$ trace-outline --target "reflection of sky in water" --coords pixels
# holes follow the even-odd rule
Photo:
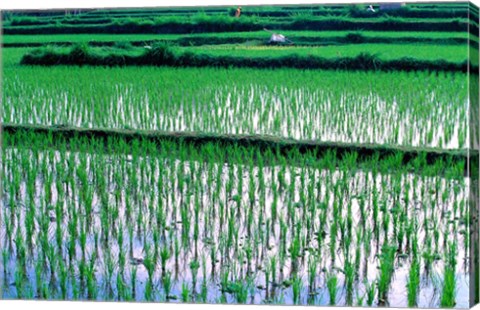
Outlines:
[[[311,140],[408,145],[448,148],[464,148],[468,139],[466,102],[454,102],[455,98],[436,98],[435,92],[428,94],[419,94],[418,99],[389,98],[373,93],[367,95],[350,92],[346,89],[340,92],[282,87],[267,89],[261,86],[252,85],[241,87],[225,87],[209,88],[197,93],[189,94],[185,91],[180,95],[171,90],[167,90],[160,97],[125,86],[117,86],[117,92],[108,95],[102,102],[89,103],[82,99],[66,93],[45,95],[29,110],[22,105],[10,104],[6,97],[5,113],[5,122],[44,124],[66,124],[82,127],[123,128],[170,131],[197,131],[222,134],[259,134],[279,136],[303,140]],[[169,91],[173,92],[174,97],[166,95]],[[413,100],[424,101],[421,105]]]
[[[190,185],[204,187],[203,196],[199,197],[205,206],[212,205],[218,209],[218,205],[211,202],[214,188],[220,187],[219,201],[227,201],[227,208],[236,208],[235,202],[228,199],[226,189],[230,176],[230,165],[212,163],[213,174],[221,173],[220,180],[214,177],[212,183],[208,183],[206,165],[193,161],[166,160],[159,157],[140,158],[136,160],[129,155],[86,155],[86,167],[87,171],[95,171],[100,165],[109,171],[107,193],[110,203],[115,202],[115,192],[120,191],[119,216],[126,227],[126,213],[125,196],[132,181],[129,173],[122,174],[119,185],[113,176],[115,172],[133,170],[133,175],[139,178],[140,197],[133,202],[134,210],[142,209],[141,215],[146,223],[156,214],[149,214],[148,205],[158,206],[158,198],[168,199],[168,204],[179,207],[188,192],[179,193],[176,181],[181,177],[189,178]],[[454,202],[464,202],[469,185],[468,178],[455,196],[453,188],[460,185],[441,177],[434,179],[411,174],[395,175],[380,175],[374,180],[371,172],[355,171],[347,180],[349,200],[354,218],[354,227],[359,227],[360,199],[365,196],[367,205],[372,205],[371,194],[374,184],[379,192],[380,202],[384,201],[390,208],[393,204],[392,188],[398,187],[402,189],[402,196],[407,193],[410,198],[409,215],[423,218],[422,205],[427,204],[429,215],[439,219],[443,208],[450,212]],[[287,203],[300,201],[301,193],[309,195],[307,189],[313,181],[315,198],[328,204],[327,223],[333,222],[333,189],[347,174],[339,170],[331,171],[287,166],[284,177],[287,184],[295,183],[295,193],[279,192],[279,215],[287,216]],[[220,266],[226,257],[218,257],[221,262],[214,262],[216,272],[215,281],[211,282],[212,264],[209,253],[212,242],[219,246],[222,232],[216,219],[209,230],[203,225],[204,214],[201,210],[199,228],[201,235],[198,246],[200,257],[205,257],[209,302],[218,302],[221,296],[219,285]],[[438,307],[441,294],[443,277],[443,261],[433,262],[431,277],[426,279],[421,265],[422,278],[418,302],[418,307]],[[406,285],[410,260],[397,257],[389,295],[389,305],[393,307],[406,307]],[[450,242],[454,237],[458,242],[456,308],[468,307],[468,271],[465,267],[465,256],[463,234],[448,235]],[[114,240],[108,247],[116,261],[119,251],[127,253],[126,283],[129,283],[134,260],[144,258],[143,237],[135,233],[130,254],[129,234],[127,230],[123,231],[125,246],[120,250]],[[370,245],[371,253],[367,258],[362,244],[360,268],[361,280],[355,283],[355,289],[361,298],[365,291],[363,280],[364,271],[370,284],[379,277],[376,241],[371,239]],[[181,249],[178,268],[171,294],[179,296],[184,282],[191,286],[192,278],[189,265],[194,256],[193,244],[186,249]],[[261,304],[265,298],[265,272],[257,268],[257,263],[253,262],[250,267],[238,261],[237,271],[245,275],[249,267],[253,271],[255,292],[250,302]],[[252,173],[257,186],[259,171],[257,167],[251,169],[246,165],[232,165],[236,184],[240,173],[244,183],[241,199],[243,205],[249,205],[249,185]],[[342,268],[345,260],[343,252],[338,252],[332,266],[329,248],[328,231],[323,245],[320,265],[330,270],[334,267]],[[277,179],[272,177],[272,169],[264,167],[264,182],[267,186],[265,200],[265,218],[271,218],[270,207],[274,199],[272,185],[278,185]],[[99,285],[99,300],[107,297],[104,254],[101,246],[96,266],[96,275]],[[329,295],[325,285],[325,272],[319,272],[316,278],[315,305],[326,305],[329,301]],[[169,214],[166,222],[170,229],[164,234],[168,241],[173,236],[179,239],[183,226],[180,215]],[[267,258],[278,256],[280,227],[277,222],[274,227],[275,234],[271,234],[268,244],[273,246],[269,249],[263,249],[265,257],[262,266],[268,262]],[[284,303],[292,304],[292,288],[277,287],[268,296]],[[137,267],[137,300],[143,300],[147,273],[145,268],[141,263]],[[307,251],[300,270],[304,284],[301,303],[307,303],[309,294],[307,264],[310,255]],[[14,281],[15,257],[11,257],[8,266],[9,273],[6,282],[9,289],[4,292],[6,298],[15,297]],[[96,191],[93,195],[94,230],[101,231],[100,215],[102,203]],[[346,296],[343,273],[337,271],[338,281],[337,304],[344,305]],[[244,249],[248,238],[243,216],[238,222],[240,249]],[[44,193],[44,178],[39,175],[36,179],[36,204],[41,206]],[[291,261],[288,257],[282,273],[278,272],[278,283],[289,278]],[[48,171],[56,172],[56,165],[63,162],[58,151],[50,159]],[[21,183],[20,219],[24,219],[26,213],[23,202],[26,194],[26,184]],[[439,199],[445,199],[443,205],[430,205],[435,196],[429,191],[438,183]],[[156,291],[162,293],[161,269],[158,265],[154,277]],[[159,166],[163,166],[164,193],[159,193],[157,187],[151,184],[158,184]],[[6,167],[12,166],[13,159],[23,155],[9,149],[6,153]],[[92,253],[94,245],[94,234],[89,234],[87,240],[87,253]],[[79,208],[80,198],[66,195],[66,202]],[[30,281],[35,282],[35,267],[29,264],[27,271]],[[204,275],[200,266],[196,290],[199,294]],[[3,192],[2,208],[9,208],[9,192]],[[259,216],[260,204],[257,192],[254,204],[255,219]],[[53,205],[59,200],[55,183],[51,187]],[[167,270],[174,272],[177,267],[173,257],[167,262]],[[146,242],[153,243],[152,227],[147,226]],[[311,238],[306,247],[318,248],[317,238]],[[67,153],[67,157],[75,155],[76,169],[80,166],[79,153]],[[3,243],[6,235],[5,225],[0,225],[0,237]],[[421,254],[424,235],[423,229],[418,235]],[[53,241],[56,225],[54,221],[50,225],[50,234]],[[139,167],[142,162],[147,163],[144,177]],[[306,189],[301,187],[301,174],[305,174]],[[439,251],[443,250],[443,233],[439,240]],[[282,168],[275,166],[273,175],[278,176]],[[226,297],[229,302],[235,302],[235,298],[227,293]],[[213,234],[208,239],[202,235],[206,230]],[[313,218],[315,225],[320,225],[320,216]],[[344,218],[348,214],[344,206],[340,211]],[[234,249],[228,249],[228,257],[233,258]],[[45,153],[41,152],[37,157],[43,162]],[[355,253],[355,231],[351,252]],[[149,192],[142,192],[142,183],[147,186]],[[77,256],[80,260],[81,247],[77,245]],[[189,208],[193,210],[195,201],[191,198]],[[195,178],[190,180],[191,170],[195,169]],[[464,225],[459,222],[457,230],[464,229]],[[114,270],[113,284],[119,270]],[[77,179],[76,188],[82,189]],[[393,234],[392,224],[388,236]],[[383,241],[385,236],[381,234],[379,241]],[[354,305],[358,298],[354,292]],[[161,293],[155,299],[161,300]],[[418,199],[423,192],[423,200]],[[287,236],[288,244],[292,236]],[[417,201],[413,200],[415,191]],[[369,224],[374,225],[370,217]],[[303,213],[298,208],[299,216]],[[337,237],[337,248],[340,241]],[[408,186],[409,192],[404,192]]]

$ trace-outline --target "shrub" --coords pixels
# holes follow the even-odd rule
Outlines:
[[[355,70],[388,70],[411,71],[419,70],[442,71],[457,71],[466,72],[469,64],[467,61],[457,63],[440,60],[431,61],[405,57],[400,59],[388,60],[380,59],[376,54],[362,53],[354,57],[346,57],[326,58],[314,56],[302,56],[294,54],[278,57],[266,57],[224,56],[214,56],[208,53],[200,54],[189,52],[182,52],[162,41],[140,55],[136,55],[125,49],[118,49],[99,53],[85,44],[73,46],[70,52],[65,53],[62,49],[49,47],[35,50],[26,54],[22,57],[21,64],[30,65],[92,65],[105,66],[128,65],[143,65],[189,67],[238,67],[271,68],[284,67],[306,69]],[[472,66],[472,70],[478,69],[478,66]]]
[[[361,34],[359,33],[349,33],[345,36],[345,40],[349,43],[362,43],[366,41],[365,37]]]
[[[85,43],[81,43],[83,44],[77,44],[73,46],[69,54],[69,59],[72,63],[80,65],[82,65],[86,64],[89,57],[89,48],[87,44]]]
[[[144,62],[148,64],[165,65],[175,65],[177,62],[177,56],[173,49],[166,43],[162,42],[154,45],[151,49],[147,49],[143,56]]]

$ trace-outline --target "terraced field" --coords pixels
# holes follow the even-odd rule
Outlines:
[[[2,189],[0,212],[0,298],[221,303],[339,305],[410,307],[468,307],[476,297],[469,294],[473,261],[470,251],[479,245],[474,233],[475,190],[478,186],[478,166],[474,161],[478,148],[478,86],[478,8],[464,3],[439,4],[428,3],[372,12],[361,6],[335,5],[244,7],[240,17],[234,17],[236,7],[181,8],[63,11],[3,12],[3,108]],[[270,42],[272,33],[285,35],[287,42]]]

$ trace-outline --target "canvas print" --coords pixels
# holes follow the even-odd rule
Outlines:
[[[0,235],[0,299],[336,306],[447,308],[468,308],[479,302],[478,238],[478,121],[479,21],[478,8],[469,2],[387,3],[244,6],[231,3],[219,6],[1,11],[2,121]]]

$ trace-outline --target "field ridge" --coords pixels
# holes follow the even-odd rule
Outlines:
[[[407,162],[419,156],[424,156],[429,163],[439,160],[451,159],[456,160],[463,160],[473,155],[472,150],[462,149],[446,149],[427,147],[415,147],[379,144],[367,143],[351,143],[310,140],[299,140],[268,135],[246,134],[223,134],[192,132],[176,132],[170,131],[96,128],[86,128],[64,125],[49,126],[39,125],[2,123],[2,132],[13,134],[23,132],[30,132],[49,135],[56,137],[68,138],[81,137],[106,139],[111,138],[118,138],[128,142],[134,140],[140,140],[144,139],[153,141],[170,140],[176,140],[188,143],[198,144],[219,143],[223,145],[254,146],[276,150],[282,152],[297,148],[302,153],[313,151],[320,153],[335,150],[338,156],[351,152],[357,152],[363,157],[370,157],[377,154],[382,158],[399,153],[403,153],[403,158]]]

